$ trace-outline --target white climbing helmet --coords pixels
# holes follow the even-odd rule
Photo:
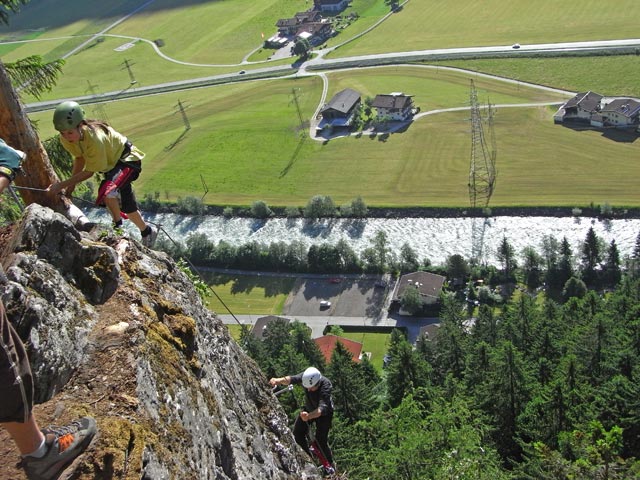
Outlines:
[[[302,385],[306,388],[310,388],[315,386],[319,381],[321,377],[321,373],[317,368],[313,367],[308,367],[304,372],[302,376]]]

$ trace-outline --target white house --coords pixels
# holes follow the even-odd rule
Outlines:
[[[376,95],[371,106],[377,110],[377,115],[378,119],[386,118],[387,119],[397,121],[405,121],[410,119],[413,114],[413,103],[411,95],[406,95],[400,92],[396,92],[396,93]]]
[[[603,126],[626,127],[632,127],[640,125],[640,102],[637,100],[629,98],[618,98],[603,106],[600,112],[603,118]]]
[[[640,129],[640,100],[634,98],[618,97],[606,97],[590,91],[577,94],[561,106],[554,116],[554,122],[559,123],[570,121],[578,121],[587,123],[594,127],[633,128]]]
[[[603,96],[594,92],[589,91],[585,92],[579,93],[564,104],[558,112],[562,112],[562,116],[555,119],[557,120],[563,121],[572,120],[577,120],[586,122],[590,122],[593,115],[598,113],[601,108],[601,104]]]

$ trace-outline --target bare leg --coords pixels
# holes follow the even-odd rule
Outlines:
[[[110,212],[114,223],[121,219],[120,208],[119,203],[117,198],[105,198],[104,200],[106,205]],[[135,211],[127,214],[128,217],[139,229],[141,231],[145,230],[147,226],[139,211]]]
[[[147,228],[147,224],[142,217],[139,211],[138,210],[134,212],[132,212],[127,214],[130,220],[138,227],[141,232],[145,230]]]
[[[110,212],[112,219],[114,223],[118,222],[121,219],[119,202],[117,198],[113,197],[105,197],[104,202],[106,206]]]
[[[44,435],[39,429],[33,413],[27,422],[23,423],[15,422],[2,423],[1,425],[6,429],[13,439],[16,445],[20,451],[21,455],[26,455],[35,451],[41,444],[44,439]]]

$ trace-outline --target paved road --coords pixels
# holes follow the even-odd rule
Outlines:
[[[395,65],[411,61],[474,58],[498,55],[516,57],[529,54],[555,53],[559,55],[577,52],[605,50],[613,54],[621,49],[640,48],[640,39],[625,39],[619,40],[522,45],[520,49],[515,50],[508,46],[497,46],[439,49],[388,53],[371,55],[365,55],[331,59],[326,59],[325,55],[334,49],[316,50],[317,57],[298,65],[267,66],[247,69],[251,66],[258,66],[268,62],[260,62],[232,64],[199,64],[182,61],[166,56],[153,41],[137,37],[107,34],[101,36],[119,37],[131,41],[142,41],[152,46],[158,55],[168,61],[185,65],[218,67],[233,66],[246,69],[245,75],[236,72],[148,86],[132,88],[95,95],[81,96],[74,98],[82,103],[102,102],[147,95],[162,92],[187,89],[222,83],[252,80],[262,80],[278,76],[291,77],[306,75],[322,75],[322,71],[333,69],[343,69]],[[51,109],[59,103],[60,99],[50,101],[34,102],[25,106],[28,112]],[[502,80],[506,80],[500,77],[493,77]]]
[[[438,318],[428,317],[385,316],[383,320],[379,320],[363,317],[308,316],[288,315],[281,315],[292,320],[297,320],[306,324],[312,329],[311,338],[316,338],[322,336],[326,328],[331,325],[348,326],[376,326],[406,328],[408,335],[408,339],[411,343],[415,343],[420,329],[423,326],[440,322]],[[225,324],[235,324],[238,322],[243,325],[253,325],[258,319],[266,315],[240,315],[218,314]]]

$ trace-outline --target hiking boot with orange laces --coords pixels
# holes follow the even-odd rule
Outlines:
[[[47,452],[43,457],[39,458],[28,456],[23,456],[21,464],[29,480],[50,480],[58,478],[63,469],[84,451],[91,441],[97,430],[95,419],[88,417],[84,417],[63,427],[48,427],[43,430]]]

